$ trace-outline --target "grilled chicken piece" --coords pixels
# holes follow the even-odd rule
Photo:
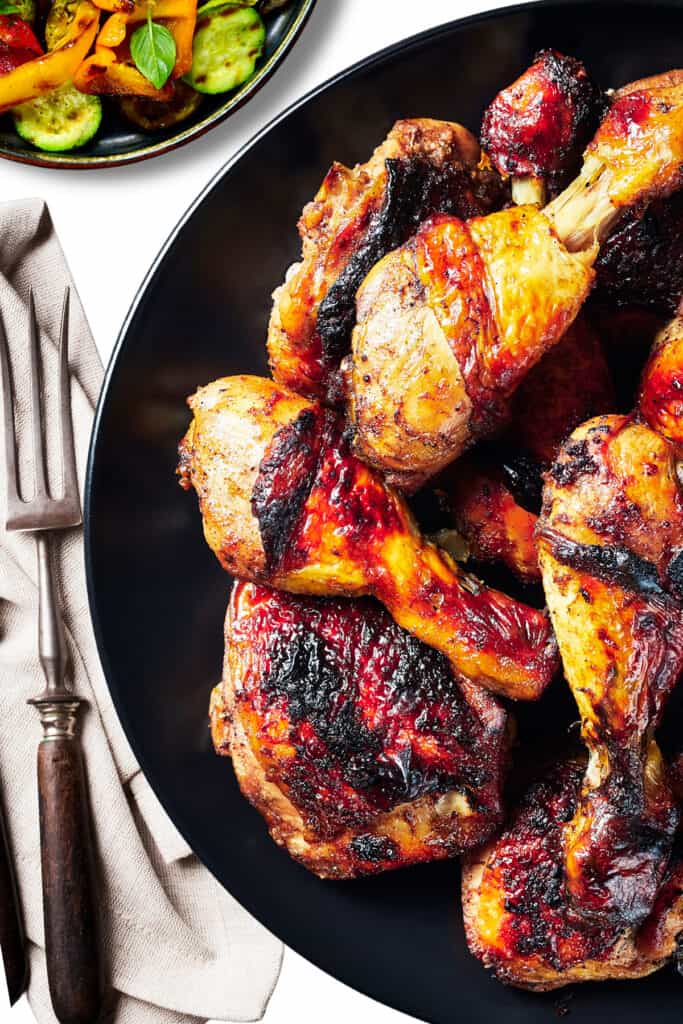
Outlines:
[[[472,558],[479,562],[501,562],[525,581],[541,580],[535,534],[537,515],[519,504],[506,484],[503,473],[499,468],[490,466],[475,457],[466,457],[458,461],[449,477],[447,488],[448,499],[451,506],[454,526],[466,541]]]
[[[353,601],[298,597],[248,583],[238,583],[233,590],[225,628],[226,649],[223,681],[213,692],[211,708],[212,733],[217,753],[230,755],[242,792],[263,815],[273,838],[302,864],[322,878],[348,878],[455,856],[487,839],[502,819],[501,791],[507,752],[506,714],[496,699],[467,681],[458,679],[446,658],[398,627],[381,607],[368,599]]]
[[[207,542],[225,569],[240,577],[294,592],[322,595],[375,596],[387,607],[398,624],[447,656],[458,673],[507,696],[532,699],[538,696],[553,675],[557,653],[549,624],[544,614],[521,604],[467,576],[420,536],[404,502],[352,454],[337,416],[269,381],[252,376],[221,379],[199,390],[189,401],[195,417],[181,446],[180,472],[183,484],[197,490]]]
[[[504,460],[501,466],[489,466],[477,453],[459,460],[447,472],[445,486],[451,506],[455,526],[467,541],[472,555],[478,561],[501,562],[524,580],[540,580],[535,529],[540,503],[540,472],[551,464],[561,444],[576,426],[589,417],[614,409],[614,391],[608,367],[598,337],[583,316],[579,316],[559,343],[531,371],[516,393],[512,407],[512,420],[502,443],[520,447],[527,457]],[[538,482],[538,505],[533,484],[536,478]]]
[[[679,448],[683,446],[683,318],[677,316],[656,338],[652,353],[643,373],[640,400],[640,411],[651,427]]]
[[[573,433],[548,475],[538,537],[544,587],[567,678],[581,714],[582,735],[591,755],[577,806],[565,834],[566,885],[575,910],[587,920],[618,926],[637,926],[650,911],[668,862],[679,816],[653,735],[669,694],[683,668],[683,500],[676,472],[676,450],[670,443],[634,417],[606,416],[589,421]]]
[[[437,212],[453,213],[464,218],[491,211],[500,201],[503,190],[499,177],[484,163],[480,166],[480,151],[476,139],[461,125],[430,119],[399,120],[368,162],[351,170],[338,163],[333,165],[314,200],[305,207],[298,227],[303,242],[302,261],[290,267],[284,284],[275,291],[267,345],[273,374],[278,382],[310,397],[326,397],[341,358],[350,350],[351,333],[355,319],[355,294],[365,275],[380,258],[406,240],[426,217]]]
[[[547,192],[554,196],[579,171],[583,149],[597,128],[603,102],[600,90],[594,85],[583,62],[547,48],[537,54],[532,65],[514,82],[497,95],[484,114],[480,143],[499,173],[512,176],[512,195],[515,202],[545,204]]]
[[[542,212],[531,206],[513,208],[468,221],[440,215],[429,220],[410,241],[377,263],[357,293],[357,324],[353,336],[351,416],[356,429],[356,450],[368,463],[384,472],[392,483],[407,490],[415,489],[463,452],[478,437],[492,432],[504,420],[511,396],[531,368],[557,342],[575,318],[591,288],[598,246],[627,206],[671,193],[683,182],[683,82],[663,85],[658,78],[653,85],[617,98],[587,151],[580,178]]]
[[[526,792],[509,826],[499,837],[465,859],[462,878],[464,922],[469,949],[504,983],[535,991],[552,990],[571,983],[595,980],[638,978],[659,970],[676,951],[676,937],[683,928],[683,863],[673,864],[663,883],[651,914],[639,930],[587,923],[575,914],[563,874],[563,840],[567,821],[576,813],[585,769],[584,761],[571,760],[554,766]]]

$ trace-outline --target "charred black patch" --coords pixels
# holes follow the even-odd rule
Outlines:
[[[655,202],[647,207],[628,212],[603,245],[596,263],[597,285],[594,295],[594,301],[616,303],[621,306],[642,306],[664,316],[673,315],[683,294],[683,195],[678,194],[668,199]]]
[[[393,841],[386,836],[368,834],[355,837],[349,844],[349,849],[353,856],[368,863],[378,863],[384,861],[392,861],[398,858],[399,852]]]
[[[321,446],[321,415],[315,410],[304,410],[295,421],[282,427],[275,435],[268,451],[261,462],[251,501],[253,515],[257,519],[268,569],[276,569],[280,564],[314,482]]]
[[[464,219],[487,212],[492,208],[492,196],[486,195],[484,188],[479,189],[471,175],[459,165],[437,166],[425,158],[412,157],[386,160],[387,180],[384,200],[380,209],[371,221],[364,239],[320,304],[317,316],[317,329],[326,361],[331,366],[337,365],[350,348],[351,334],[355,321],[355,297],[361,283],[375,264],[385,255],[411,237],[426,218],[437,213],[454,214]]]
[[[504,454],[501,465],[504,481],[506,485],[519,505],[526,510],[538,515],[541,511],[543,482],[540,465],[529,452],[519,451]]]
[[[666,571],[666,575],[672,591],[679,600],[683,600],[683,549],[673,557],[668,566]]]
[[[570,540],[550,531],[544,531],[549,541],[553,555],[558,561],[581,572],[585,572],[605,583],[612,584],[647,598],[669,601],[671,597],[662,585],[657,568],[654,564],[642,558],[627,548],[619,545],[609,546],[582,544]]]
[[[580,476],[595,474],[599,468],[590,453],[590,446],[587,440],[569,443],[563,448],[562,453],[564,457],[553,464],[549,472],[550,476],[558,486],[566,486],[574,483]]]

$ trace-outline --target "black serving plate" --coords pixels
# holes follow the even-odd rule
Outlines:
[[[567,1004],[576,1022],[680,1022],[683,1003],[683,981],[669,968],[644,981],[576,986],[572,991],[539,996],[506,989],[492,979],[466,949],[462,930],[457,863],[446,863],[403,870],[371,880],[339,883],[321,882],[291,861],[269,838],[260,817],[239,795],[230,764],[212,754],[207,726],[208,694],[221,672],[223,619],[230,583],[203,541],[195,497],[182,492],[175,481],[176,445],[189,420],[184,398],[199,385],[223,374],[266,371],[264,344],[271,292],[299,251],[295,225],[300,211],[335,158],[349,164],[366,159],[398,117],[423,115],[460,120],[476,132],[483,109],[498,89],[520,74],[538,48],[552,46],[585,59],[600,82],[615,85],[682,64],[683,12],[674,2],[563,2],[559,1],[500,11],[454,23],[399,44],[337,77],[268,128],[218,176],[177,227],[147,278],[124,327],[107,376],[94,432],[86,496],[86,552],[92,613],[105,672],[127,735],[151,784],[181,832],[220,881],[251,912],[295,950],[346,983],[398,1009],[435,1024],[469,1024],[499,1019],[509,1024],[552,1022]],[[560,683],[534,708],[521,710],[522,735],[556,730],[558,745],[575,709]]]
[[[141,161],[172,150],[202,135],[248,101],[266,82],[289,52],[307,21],[316,0],[292,0],[284,10],[265,16],[266,40],[263,55],[252,78],[230,93],[204,97],[197,111],[181,124],[162,131],[144,132],[120,115],[115,100],[103,96],[102,127],[91,143],[80,149],[62,154],[41,152],[20,138],[14,130],[11,115],[0,116],[0,157],[37,166],[77,169],[109,167]]]

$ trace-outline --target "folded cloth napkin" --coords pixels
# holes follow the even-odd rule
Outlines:
[[[106,1020],[122,1024],[161,1024],[208,1019],[250,1021],[261,1018],[277,978],[282,954],[281,944],[251,918],[223,889],[191,853],[157,801],[137,765],[116,717],[101,669],[88,611],[81,530],[70,531],[55,542],[53,552],[74,669],[75,692],[90,702],[80,721],[98,854],[108,979],[113,991]],[[0,470],[0,780],[30,949],[30,1002],[39,1024],[53,1022],[44,961],[35,752],[41,733],[37,712],[25,702],[42,690],[43,680],[37,654],[37,580],[35,542],[30,536],[4,533],[5,480]],[[8,338],[18,412],[19,460],[26,480],[31,463],[26,335],[28,287],[33,287],[42,335],[43,372],[48,418],[57,378],[56,342],[64,287],[71,284],[70,362],[72,377],[72,404],[80,480],[84,473],[94,408],[102,379],[102,367],[45,203],[35,200],[0,204],[0,314]],[[56,446],[48,454],[49,469],[59,468]],[[53,415],[48,435],[59,438]]]

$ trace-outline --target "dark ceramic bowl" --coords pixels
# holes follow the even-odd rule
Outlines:
[[[285,9],[265,17],[267,34],[264,53],[252,78],[239,88],[229,93],[215,96],[205,96],[197,111],[183,123],[163,131],[145,133],[125,119],[118,110],[114,100],[104,97],[102,127],[91,143],[80,149],[64,154],[41,152],[20,138],[14,130],[11,115],[0,116],[0,157],[37,166],[78,169],[116,166],[144,160],[179,147],[202,135],[248,101],[269,78],[287,55],[304,27],[316,0],[293,0]]]
[[[434,1024],[478,1024],[497,1020],[512,1024],[553,1024],[568,994],[534,995],[503,987],[468,953],[463,936],[457,862],[416,867],[357,882],[321,882],[292,861],[269,838],[261,818],[240,795],[229,763],[212,753],[207,726],[208,693],[221,674],[223,619],[231,582],[204,543],[195,497],[182,492],[175,481],[176,445],[189,420],[184,396],[221,374],[266,371],[264,341],[272,291],[299,250],[295,221],[334,158],[349,164],[366,159],[397,117],[421,115],[459,119],[476,132],[485,105],[546,45],[586,59],[600,83],[615,85],[682,64],[683,11],[675,2],[583,2],[572,0],[509,9],[454,23],[397,45],[343,74],[308,97],[257,138],[213,182],[176,229],[149,274],[122,331],[101,398],[90,458],[86,510],[86,553],[92,614],[105,672],[126,733],[152,786],[183,835],[220,881],[251,912],[295,950],[346,983],[394,1007]],[[683,981],[669,968],[643,981],[575,986],[570,1006],[575,1024],[680,1023]],[[561,681],[536,706],[516,707],[524,752],[528,740],[545,732],[559,747],[577,710]],[[669,706],[669,720],[680,735],[681,710]]]

